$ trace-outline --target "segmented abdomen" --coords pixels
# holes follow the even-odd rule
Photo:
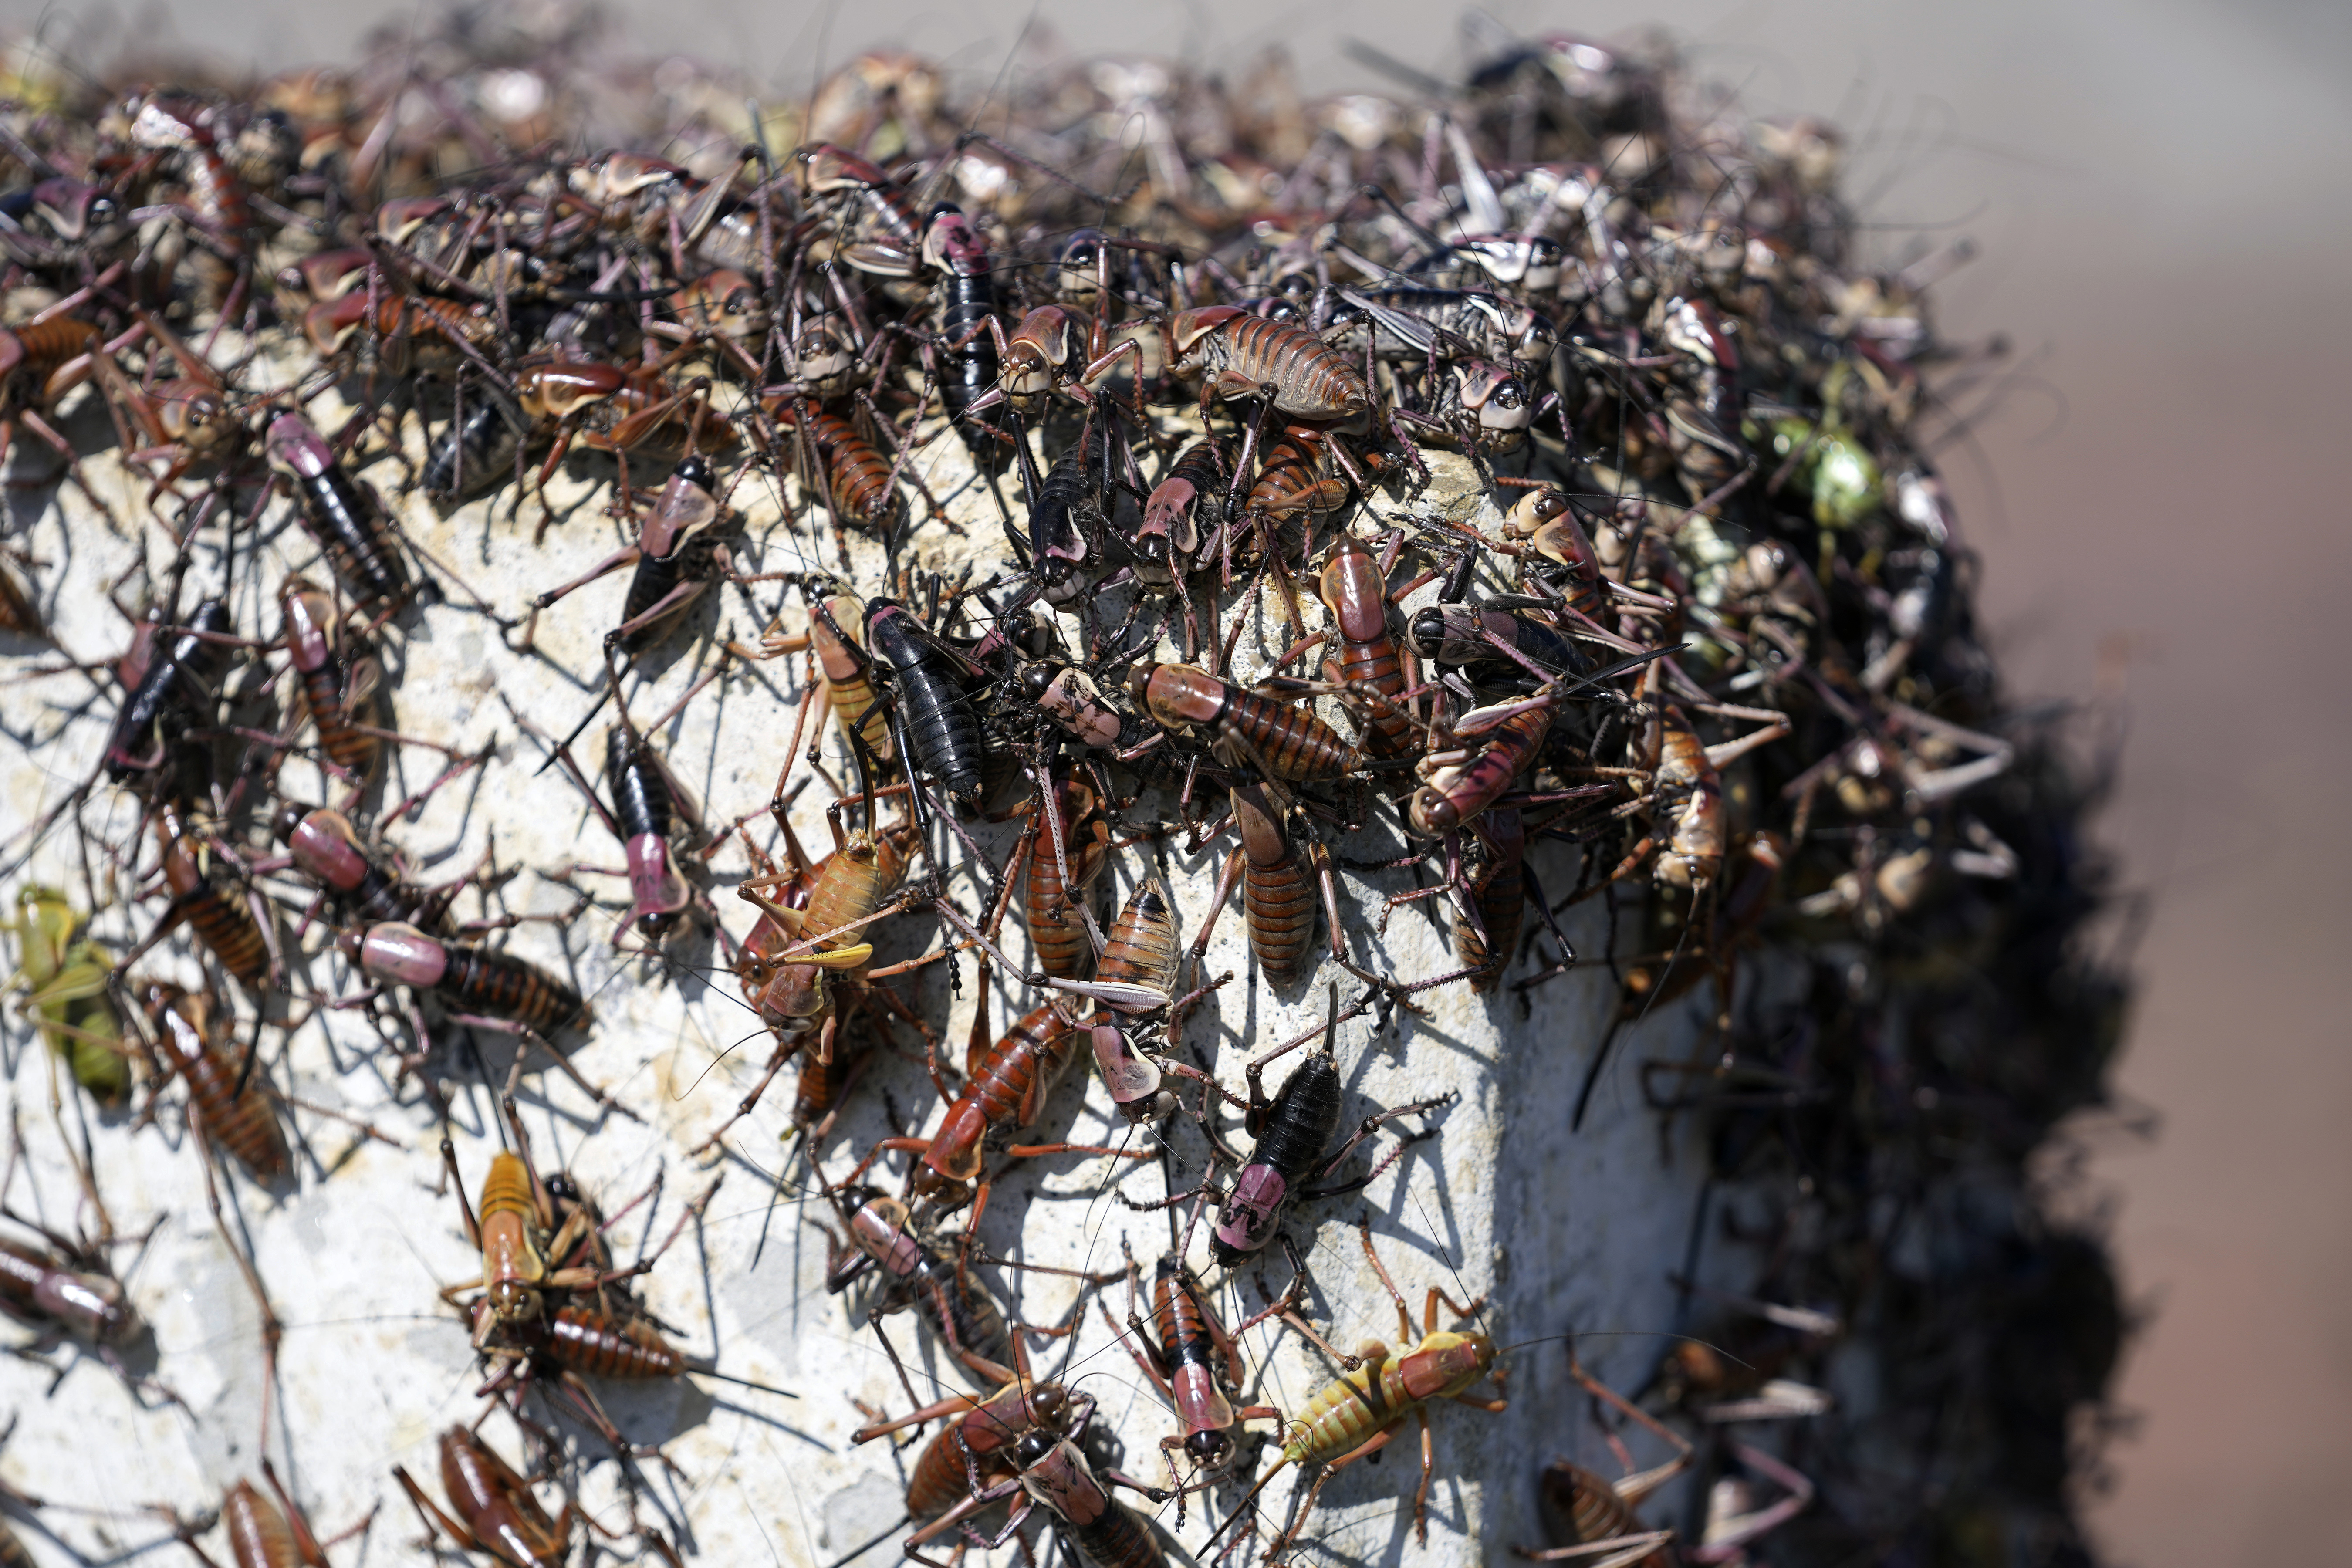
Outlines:
[[[1024,900],[1024,916],[1038,964],[1048,975],[1071,979],[1083,978],[1093,954],[1076,899],[1064,883],[1060,866],[1043,827],[1031,849]]]
[[[408,587],[406,569],[386,534],[383,520],[359,493],[352,479],[338,468],[297,480],[303,501],[299,514],[328,556],[335,575],[363,606],[404,596]]]
[[[1255,760],[1275,778],[1295,782],[1338,777],[1349,771],[1356,754],[1328,724],[1304,708],[1236,690],[1232,694],[1225,721],[1254,748]]]
[[[519,416],[488,395],[478,395],[436,439],[425,468],[424,488],[429,498],[452,502],[481,493],[513,475],[515,460],[526,433]]]
[[[683,580],[687,552],[695,546],[688,542],[667,556],[642,555],[635,570],[624,599],[622,625],[636,623],[674,591]],[[693,603],[691,595],[678,601],[656,619],[638,626],[622,637],[620,645],[625,652],[637,653],[660,639]]]
[[[1304,972],[1314,930],[1316,898],[1311,879],[1297,857],[1291,855],[1276,865],[1262,867],[1253,863],[1245,867],[1244,898],[1251,946],[1268,982],[1277,986],[1288,985]]]
[[[1034,1010],[1013,1024],[981,1061],[965,1087],[962,1099],[978,1106],[991,1127],[1017,1127],[1026,1123],[1023,1112],[1033,1092],[1040,1105],[1068,1065],[1076,1030],[1057,1006],[1048,1004]]]
[[[1343,681],[1365,683],[1391,700],[1405,689],[1402,667],[1393,640],[1384,638],[1376,642],[1341,641],[1334,663]],[[1368,720],[1367,748],[1377,757],[1393,757],[1407,754],[1412,749],[1412,725],[1400,707],[1382,708],[1367,702],[1365,709]]]
[[[1632,1508],[1603,1478],[1568,1460],[1559,1458],[1545,1469],[1539,1486],[1546,1535],[1556,1546],[1571,1546],[1603,1542],[1642,1532],[1643,1528]],[[1675,1560],[1664,1545],[1640,1559],[1633,1568],[1667,1568]]]
[[[895,508],[898,494],[891,481],[891,464],[845,419],[822,411],[810,416],[802,426],[826,468],[826,477],[835,506],[850,521],[870,524],[887,519]]]
[[[1316,1394],[1304,1410],[1285,1429],[1283,1457],[1297,1464],[1333,1459],[1361,1445],[1408,1410],[1412,1403],[1403,1390],[1398,1359],[1391,1356],[1345,1373]]]
[[[852,1016],[845,1007],[839,1016],[845,1022],[837,1030],[831,1062],[823,1061],[814,1050],[803,1052],[797,1078],[792,1120],[794,1127],[805,1130],[823,1121],[837,1103],[851,1074],[871,1047],[867,1045],[850,1043],[847,1021]]]
[[[1265,513],[1277,521],[1294,517],[1311,516],[1335,510],[1347,502],[1349,486],[1344,478],[1324,476],[1318,457],[1308,447],[1284,437],[1267,443],[1258,478],[1250,488],[1246,502],[1249,510]]]
[[[1101,1517],[1073,1531],[1086,1558],[1100,1568],[1162,1568],[1167,1560],[1156,1539],[1136,1512],[1113,1499]]]
[[[648,752],[624,751],[612,773],[614,815],[624,840],[648,835],[667,838],[673,825],[673,795],[661,769]]]
[[[322,749],[335,763],[356,776],[364,777],[372,771],[379,750],[379,739],[357,727],[346,707],[344,674],[332,661],[323,667],[301,671],[304,692]]]
[[[863,738],[874,758],[886,763],[894,756],[887,717],[877,703],[870,684],[862,675],[847,680],[829,680],[831,701],[836,719],[845,737],[855,729]]]
[[[1276,405],[1285,411],[1311,417],[1333,417],[1360,411],[1368,401],[1361,373],[1354,364],[1304,328],[1253,315],[1236,319],[1217,329],[1226,373],[1255,384],[1274,384]]]
[[[528,1167],[519,1155],[503,1152],[494,1157],[479,1194],[479,1224],[486,1228],[494,1217],[512,1214],[520,1216],[526,1226],[536,1224],[537,1211]]]
[[[868,612],[868,643],[891,666],[900,717],[916,765],[940,781],[950,796],[972,804],[981,796],[982,748],[979,721],[971,704],[922,639],[904,608],[890,604],[877,613]]]
[[[819,938],[874,914],[902,874],[904,863],[895,828],[885,828],[877,837],[854,836],[842,849],[827,858],[811,893],[804,913],[803,931],[808,938]],[[865,927],[829,938],[827,947],[853,945],[871,940]]]
[[[917,1287],[931,1294],[936,1321],[952,1330],[953,1348],[989,1362],[1002,1363],[1010,1359],[1011,1338],[1002,1310],[977,1280],[966,1273],[960,1278],[955,1257],[944,1248],[926,1250]]]
[[[257,1492],[250,1482],[241,1480],[227,1493],[221,1518],[236,1568],[301,1568],[302,1562],[290,1526],[278,1509]],[[0,1552],[0,1563],[6,1561],[5,1552]]]
[[[190,1058],[183,1055],[179,1066],[209,1141],[230,1151],[256,1177],[267,1181],[283,1173],[289,1160],[283,1135],[257,1074],[240,1094],[236,1091],[239,1065],[217,1049],[205,1048]]]
[[[684,1356],[647,1323],[635,1320],[619,1321],[589,1308],[568,1305],[556,1310],[549,1325],[547,1352],[561,1365],[572,1372],[615,1380],[648,1380],[677,1376],[688,1368]]]
[[[180,894],[182,915],[224,967],[250,986],[260,987],[268,972],[268,952],[262,934],[250,913],[197,876],[186,892]]]
[[[1336,1068],[1318,1058],[1303,1064],[1285,1084],[1254,1152],[1255,1161],[1273,1166],[1291,1184],[1297,1183],[1322,1158],[1323,1151],[1338,1123],[1341,1102],[1341,1085]]]
[[[1142,986],[1165,993],[1171,988],[1178,969],[1179,951],[1173,915],[1163,889],[1156,879],[1142,885],[1121,910],[1110,932],[1097,967],[1099,980]]]
[[[445,943],[449,962],[436,990],[448,1000],[467,1008],[513,1020],[543,1034],[551,1034],[576,1023],[585,1027],[590,1010],[572,988],[525,961],[469,943]]]
[[[987,272],[951,272],[942,286],[941,331],[950,345],[962,344],[950,353],[951,366],[941,386],[942,399],[975,461],[992,469],[1003,464],[1005,444],[962,418],[965,410],[996,384],[1000,371],[999,357],[986,322],[997,307],[992,279]]]
[[[906,1507],[910,1519],[920,1521],[935,1518],[971,1495],[960,1421],[953,1420],[926,1444],[914,1466],[906,1492]],[[1003,1474],[1002,1465],[981,1464],[982,1479],[996,1479]],[[965,1395],[967,1411],[980,1402]]]
[[[11,330],[24,352],[24,363],[27,374],[45,382],[49,374],[74,357],[90,349],[100,335],[93,324],[69,317],[58,317],[47,321]]]

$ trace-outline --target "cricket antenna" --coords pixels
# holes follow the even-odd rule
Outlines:
[[[1624,1021],[1622,1013],[1612,1023],[1585,1074],[1571,1116],[1571,1132],[1580,1130],[1616,1037]]]
[[[1437,1255],[1474,1310],[1468,1315],[1491,1340],[1494,1336],[1493,1327],[1486,1313],[1486,1294],[1474,1295],[1451,1257],[1449,1248],[1440,1242],[1437,1247]],[[1433,1238],[1437,1235],[1437,1228],[1417,1192],[1409,1192],[1408,1195],[1430,1229]]]
[[[799,1394],[750,1379],[726,1373],[709,1367],[691,1367],[688,1370],[691,1375],[707,1377],[739,1386],[795,1399],[802,1397]]]
[[[1239,1520],[1253,1511],[1256,1500],[1265,1489],[1284,1469],[1295,1461],[1286,1452],[1249,1490],[1227,1517],[1202,1543],[1196,1559],[1216,1543],[1217,1540]]]

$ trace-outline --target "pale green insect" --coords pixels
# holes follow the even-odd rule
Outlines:
[[[1795,477],[1811,497],[1814,519],[1823,529],[1841,530],[1853,527],[1868,518],[1881,504],[1881,473],[1877,463],[1856,436],[1833,423],[1818,426],[1798,417],[1775,420],[1770,436],[1777,457],[1799,456],[1801,466]]]
[[[119,1021],[106,991],[112,963],[104,950],[85,938],[75,940],[83,921],[60,891],[29,884],[19,891],[14,929],[18,943],[18,964],[10,984],[27,992],[22,1007],[35,1017],[40,1034],[82,1087],[105,1104],[120,1101],[131,1089],[131,1071]]]

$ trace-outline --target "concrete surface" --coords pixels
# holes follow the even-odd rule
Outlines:
[[[457,875],[488,847],[523,872],[501,894],[514,951],[576,981],[599,1019],[572,1060],[646,1121],[601,1115],[583,1091],[541,1066],[524,1074],[524,1120],[543,1168],[566,1168],[609,1209],[659,1182],[614,1233],[623,1260],[669,1232],[688,1199],[723,1169],[718,1197],[645,1282],[649,1306],[723,1371],[796,1392],[794,1400],[699,1380],[604,1394],[632,1441],[663,1443],[679,1475],[653,1477],[634,1506],[713,1563],[830,1563],[893,1523],[905,1455],[846,1443],[865,1405],[903,1410],[907,1396],[850,1300],[824,1293],[824,1202],[784,1144],[789,1075],[713,1164],[687,1152],[734,1109],[767,1049],[707,939],[676,939],[661,962],[614,953],[616,879],[583,875],[605,901],[559,924],[575,898],[548,876],[574,863],[617,866],[618,847],[508,714],[507,701],[545,728],[569,727],[593,691],[626,574],[574,595],[541,618],[538,657],[519,656],[459,588],[386,630],[398,728],[461,751],[494,743],[490,763],[385,833],[428,880]],[[1573,1084],[1614,997],[1604,972],[1554,982],[1536,1012],[1454,985],[1427,996],[1431,1015],[1373,1037],[1369,1017],[1341,1026],[1348,1122],[1378,1107],[1458,1093],[1425,1141],[1360,1197],[1314,1205],[1290,1227],[1309,1252],[1313,1320],[1343,1346],[1396,1337],[1394,1313],[1364,1262],[1352,1221],[1361,1211],[1417,1319],[1427,1287],[1490,1297],[1483,1316],[1515,1374],[1510,1411],[1440,1410],[1429,1547],[1410,1542],[1412,1444],[1330,1486],[1312,1531],[1335,1561],[1404,1564],[1477,1562],[1530,1539],[1534,1459],[1561,1445],[1562,1330],[1606,1331],[1587,1359],[1629,1386],[1653,1363],[1703,1162],[1685,1127],[1664,1143],[1629,1087],[1603,1099],[1584,1135],[1567,1135]],[[385,1510],[341,1563],[412,1560],[418,1527],[389,1472],[404,1464],[435,1493],[436,1435],[480,1413],[464,1327],[434,1292],[478,1269],[439,1180],[433,1121],[373,1017],[323,1011],[267,1058],[288,1093],[370,1121],[396,1149],[299,1108],[299,1178],[276,1193],[229,1181],[230,1234],[249,1245],[285,1331],[271,1451],[323,1530]],[[143,1363],[188,1408],[142,1403],[114,1373],[86,1355],[0,1363],[0,1402],[19,1418],[6,1474],[22,1490],[117,1510],[102,1525],[54,1513],[47,1522],[81,1554],[158,1539],[150,1506],[194,1515],[257,1466],[261,1384],[258,1313],[209,1215],[173,1092],[155,1125],[89,1128],[100,1191],[120,1235],[155,1234],[117,1258],[153,1339]],[[1202,1143],[1179,1130],[1169,1167],[1083,1155],[1039,1160],[1000,1189],[981,1237],[994,1255],[1068,1269],[1115,1269],[1127,1236],[1148,1271],[1173,1226],[1116,1204],[1198,1180]],[[401,509],[409,535],[466,584],[510,611],[615,547],[604,486],[564,475],[545,547],[509,516],[510,488],[441,520],[419,500]],[[763,664],[704,693],[658,741],[717,822],[765,805],[800,695],[795,660]],[[56,623],[64,646],[88,658],[119,646],[126,628],[97,590],[141,551],[161,570],[162,531],[112,531],[69,492],[29,533],[43,559],[68,563]],[[0,689],[0,706],[45,738],[0,797],[0,839],[40,816],[92,769],[112,704],[68,714],[90,686],[68,675]],[[1319,983],[1276,994],[1251,972],[1240,918],[1227,915],[1207,968],[1241,975],[1191,1026],[1223,1073],[1321,1018]],[[1130,1471],[1157,1479],[1169,1415],[1089,1303],[1065,1375],[1094,1396]],[[46,1055],[11,1027],[13,1092],[27,1146],[16,1197],[59,1230],[89,1227],[47,1100]],[[925,455],[926,479],[954,520],[919,530],[911,553],[934,568],[999,552],[992,507],[947,441]],[[753,638],[779,590],[705,608],[630,699],[644,721],[683,694],[728,636]],[[1359,953],[1408,981],[1455,966],[1428,917],[1406,908],[1377,940],[1362,929],[1404,872],[1345,879]],[[824,1153],[835,1180],[895,1115],[932,1121],[930,1089],[911,1055],[872,1072]],[[473,1189],[499,1143],[484,1076],[504,1079],[506,1043],[481,1036],[482,1063],[453,1056],[457,1163]],[[241,545],[234,571],[240,626],[275,628],[274,584],[314,552],[277,509],[259,549]],[[757,475],[732,491],[760,570],[833,565]],[[1296,1337],[1260,1330],[1247,1343],[1260,1396],[1296,1410],[1330,1373]],[[1081,1064],[1053,1102],[1037,1136],[1116,1143],[1130,1140]],[[986,1274],[1031,1323],[1063,1322],[1078,1287],[1067,1278],[992,1268]],[[1223,855],[1186,860],[1174,844],[1159,852],[1190,940]],[[962,1384],[904,1316],[888,1325],[926,1399]],[[132,828],[136,804],[100,785],[83,816],[96,858]],[[971,1017],[970,967],[961,1002],[928,970],[922,1009],[959,1050]],[[590,1463],[582,1500],[610,1531],[632,1517],[611,1461]],[[314,930],[294,990],[303,997],[357,989]],[[444,757],[406,748],[374,808],[428,782]],[[61,830],[35,857],[30,874],[71,882],[83,845]],[[89,466],[120,518],[136,518],[143,485],[125,483],[110,453]],[[881,930],[879,963],[934,942],[934,922],[905,919]],[[1628,1048],[1669,1051],[1704,989]],[[740,933],[736,849],[718,857],[719,909]],[[152,916],[115,907],[98,926],[121,950]],[[796,802],[798,833],[824,844],[822,785]],[[1139,847],[1115,856],[1116,900],[1153,868]],[[1000,977],[990,1003],[996,1029],[1034,1002]],[[1260,1304],[1246,1273],[1220,1292],[1229,1321]],[[877,592],[881,552],[860,540],[851,580]],[[280,789],[316,800],[323,784],[296,759]],[[952,895],[979,901],[961,855],[941,864]],[[194,583],[219,582],[216,538],[198,548]],[[140,967],[193,976],[180,945]],[[1442,458],[1438,505],[1469,476]],[[511,1460],[520,1447],[509,1423],[485,1428]],[[1716,1251],[1722,1284],[1745,1283],[1732,1252]],[[1575,875],[1556,855],[1537,863],[1559,886]],[[389,492],[400,471],[387,459],[366,475]],[[1000,858],[1014,828],[977,830]],[[1572,933],[1589,950],[1603,941],[1595,917]]]

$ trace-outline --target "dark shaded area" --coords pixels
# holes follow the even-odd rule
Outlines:
[[[1850,1327],[1842,1343],[1732,1342],[1747,1361],[1836,1391],[1841,1410],[1792,1426],[1786,1456],[1821,1485],[1822,1502],[1758,1548],[1770,1561],[1989,1565],[2087,1563],[2094,1560],[2074,1512],[2072,1484],[2097,1455],[2084,1440],[2107,1427],[2105,1400],[2129,1324],[2105,1240],[2045,1213],[2031,1169],[2034,1152],[2068,1115],[2104,1103],[2129,998],[2124,976],[2086,941],[2105,903],[2106,864],[2082,837],[2101,793],[2097,773],[2069,763],[2052,738],[2029,736],[2008,776],[1967,796],[1969,809],[2018,857],[2012,880],[1958,879],[1861,935],[1792,913],[1766,929],[1769,951],[1812,950],[1803,1000],[1744,1020],[1732,1061],[1717,1075],[1726,1097],[1777,1102],[1706,1110],[1722,1197],[1713,1243],[1743,1244],[1767,1260],[1751,1293],[1766,1300],[1830,1308]],[[1851,863],[1820,842],[1793,867],[1792,902],[1826,889]]]

